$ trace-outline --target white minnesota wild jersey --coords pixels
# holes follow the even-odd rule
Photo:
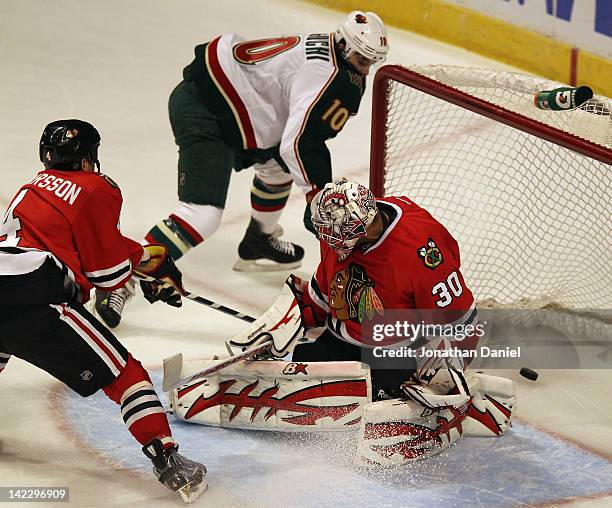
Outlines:
[[[306,192],[321,187],[331,179],[331,160],[325,141],[338,133],[350,117],[357,113],[365,85],[365,79],[344,60],[334,46],[333,33],[294,35],[247,41],[235,34],[224,35],[195,48],[196,58],[187,69],[186,76],[196,82],[204,103],[220,120],[228,143],[236,148],[251,149],[267,149],[278,146],[281,157],[299,186]]]

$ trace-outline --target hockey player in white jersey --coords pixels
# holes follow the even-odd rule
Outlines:
[[[221,220],[232,171],[254,166],[255,173],[251,190],[251,221],[238,249],[239,258],[234,267],[238,271],[281,270],[299,267],[304,254],[301,246],[279,239],[278,222],[294,181],[305,195],[304,224],[313,232],[308,205],[315,193],[332,179],[331,157],[325,142],[339,133],[349,118],[357,113],[365,88],[365,79],[373,64],[385,61],[388,50],[387,31],[382,21],[375,13],[355,11],[347,15],[334,33],[295,34],[248,41],[236,34],[224,35],[195,47],[195,59],[183,71],[183,80],[172,92],[169,102],[170,121],[179,150],[178,173],[179,207],[154,226],[146,235],[146,241],[164,244],[175,261],[216,232]],[[96,310],[109,327],[117,327],[129,290],[124,288],[115,292],[97,292]]]

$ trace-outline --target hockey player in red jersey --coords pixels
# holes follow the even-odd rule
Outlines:
[[[292,276],[292,284],[300,300],[303,322],[306,327],[324,326],[325,330],[314,343],[297,345],[293,352],[292,362],[345,361],[365,361],[371,365],[372,403],[363,408],[357,457],[367,464],[397,465],[436,454],[465,435],[480,436],[500,436],[508,428],[516,402],[516,392],[512,381],[479,373],[466,374],[469,352],[474,350],[479,338],[475,300],[461,273],[459,249],[456,241],[447,230],[425,210],[404,196],[376,199],[368,189],[356,183],[341,180],[327,185],[314,198],[311,206],[313,223],[321,241],[321,261],[310,281],[306,282]],[[451,333],[440,336],[424,334],[413,338],[412,347],[422,350],[390,367],[374,363],[373,356],[362,355],[363,349],[373,349],[376,345],[364,329],[367,321],[377,318],[384,320],[385,312],[409,309],[424,315],[427,322],[450,325]]]
[[[0,227],[0,372],[14,355],[48,372],[85,398],[100,389],[120,406],[124,422],[153,464],[153,470],[161,483],[180,494],[186,502],[193,500],[206,489],[205,467],[178,454],[164,410],[146,371],[113,334],[83,307],[92,288],[111,290],[124,286],[135,270],[167,283],[165,287],[149,283],[141,285],[145,296],[151,302],[161,300],[171,305],[180,306],[181,275],[163,246],[140,244],[122,235],[118,228],[122,198],[118,186],[107,176],[99,173],[98,148],[100,141],[99,133],[91,124],[78,120],[59,120],[46,126],[40,142],[40,158],[45,168],[18,191],[10,204]]]
[[[325,142],[339,133],[349,118],[357,114],[365,88],[366,77],[373,64],[385,61],[388,50],[387,31],[382,21],[375,13],[355,11],[345,17],[335,33],[299,34],[248,41],[235,34],[225,34],[195,48],[195,60],[183,70],[183,80],[171,94],[169,102],[170,121],[179,150],[178,173],[179,207],[149,231],[145,239],[165,245],[175,262],[191,249],[212,236],[220,225],[232,171],[253,166],[255,171],[251,193],[251,221],[238,249],[239,258],[233,269],[244,271],[290,269],[300,265],[304,254],[302,247],[278,238],[278,221],[289,196],[293,181],[301,189],[309,203],[315,193],[331,180],[331,157]],[[97,291],[95,309],[108,326],[115,327],[119,324],[124,305],[130,296],[129,287],[113,292]],[[304,216],[306,227],[312,230],[309,206]]]
[[[453,325],[476,324],[477,315],[472,294],[461,275],[459,249],[457,243],[447,230],[426,211],[406,197],[375,198],[367,188],[354,182],[341,181],[327,185],[315,198],[312,204],[313,222],[321,240],[321,261],[310,281],[301,288],[303,305],[312,315],[311,326],[324,325],[327,331],[313,344],[298,346],[293,357],[297,362],[319,358],[333,360],[357,360],[361,358],[361,347],[370,348],[375,344],[363,334],[362,326],[375,315],[384,316],[385,310],[416,309],[437,312],[437,321],[452,321]],[[410,366],[403,371],[394,369],[373,370],[372,376],[374,395],[399,397],[401,383],[410,377]],[[476,342],[472,336],[461,341],[461,347],[473,348]]]
[[[321,260],[309,283],[291,274],[276,301],[265,313],[225,343],[236,353],[255,355],[257,361],[244,365],[229,356],[221,360],[222,368],[211,359],[191,363],[184,370],[181,357],[172,360],[165,382],[168,387],[180,387],[171,396],[177,417],[199,424],[275,430],[322,430],[359,424],[357,461],[367,464],[398,465],[433,456],[465,436],[500,436],[509,428],[516,401],[516,389],[511,380],[466,370],[484,328],[479,326],[473,296],[461,273],[459,247],[449,232],[425,210],[404,196],[376,199],[368,189],[356,183],[343,180],[326,184],[311,202],[312,220],[320,239]],[[292,396],[305,397],[306,387],[316,388],[316,399],[306,405],[296,404]],[[243,408],[270,404],[271,395],[275,409],[239,416]],[[376,342],[374,326],[387,331],[387,340]],[[409,335],[398,333],[400,329],[419,330]],[[318,415],[313,419],[305,407]],[[233,411],[218,410],[229,405]],[[335,388],[330,393],[330,377]],[[182,371],[190,373],[181,379]]]

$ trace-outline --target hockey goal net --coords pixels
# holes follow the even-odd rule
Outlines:
[[[424,207],[446,226],[459,242],[464,274],[481,306],[537,308],[552,305],[572,309],[612,309],[612,131],[612,100],[597,95],[579,108],[569,111],[546,111],[535,108],[533,97],[538,91],[553,89],[564,85],[526,75],[502,71],[446,66],[403,67],[391,65],[379,69],[374,81],[370,187],[377,196],[405,195]]]

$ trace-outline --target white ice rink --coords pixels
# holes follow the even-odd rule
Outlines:
[[[287,33],[334,30],[341,15],[296,1],[264,0],[130,0],[1,0],[0,13],[0,210],[5,208],[16,190],[39,170],[38,141],[44,125],[54,119],[76,117],[92,122],[103,135],[100,151],[101,168],[120,184],[124,197],[122,231],[137,240],[176,207],[176,153],[167,115],[167,98],[193,54],[193,47],[222,33],[235,32],[251,38]],[[460,506],[465,507],[556,506],[612,506],[612,398],[609,391],[612,375],[608,370],[542,371],[536,384],[508,371],[519,387],[517,426],[507,435],[498,440],[468,439],[435,460],[398,471],[374,474],[355,469],[349,460],[353,445],[349,437],[310,438],[212,429],[172,422],[185,454],[208,464],[210,489],[198,506],[342,506]],[[72,506],[181,506],[181,502],[153,478],[147,461],[122,424],[118,408],[101,396],[81,401],[48,375],[14,358],[0,377],[0,486],[67,486]],[[252,170],[233,174],[226,212],[219,232],[179,262],[187,289],[256,316],[275,300],[286,273],[246,274],[230,270],[250,214],[249,194]],[[148,304],[141,297],[131,303],[116,334],[158,379],[162,358],[180,351],[192,359],[223,351],[223,340],[239,330],[242,322],[188,301],[180,309]],[[330,142],[335,174],[367,182],[371,91],[369,87],[360,114],[349,122],[337,139]],[[443,63],[502,68],[501,64],[422,37],[390,29],[391,63]],[[287,238],[306,247],[305,263],[298,273],[308,277],[316,262],[317,242],[302,226],[303,196],[295,188],[281,221]]]

